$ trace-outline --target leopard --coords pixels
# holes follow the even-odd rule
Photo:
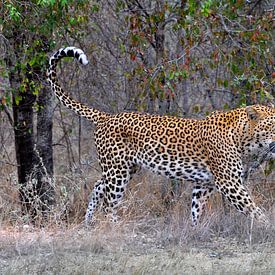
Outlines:
[[[262,224],[268,224],[269,220],[262,209],[254,202],[244,183],[245,175],[250,168],[245,163],[253,163],[254,156],[259,156],[259,162],[275,158],[275,110],[274,106],[254,105],[241,107],[226,111],[219,111],[202,118],[191,118],[135,112],[108,113],[86,105],[73,99],[61,86],[57,78],[57,64],[63,57],[72,57],[85,66],[89,63],[86,54],[79,48],[70,46],[59,49],[50,57],[47,78],[51,87],[52,91],[62,104],[73,111],[78,115],[85,118],[94,124],[94,136],[98,159],[102,172],[101,178],[96,182],[91,192],[85,217],[86,225],[90,224],[93,219],[96,209],[101,205],[110,212],[113,220],[117,220],[117,209],[122,200],[129,182],[138,169],[143,168],[160,175],[183,182],[192,182],[191,215],[192,224],[197,225],[201,219],[205,206],[213,194],[217,192],[222,194],[233,207],[247,216],[257,220]]]

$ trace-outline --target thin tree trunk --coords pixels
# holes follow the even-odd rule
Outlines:
[[[40,173],[38,176],[38,185],[37,187],[42,205],[42,209],[44,212],[48,208],[53,205],[55,201],[54,198],[53,170],[53,156],[52,139],[53,117],[53,95],[47,88],[43,88],[40,92],[39,96],[38,101],[39,110],[37,114],[37,147],[36,153],[39,158],[39,165]]]
[[[26,183],[30,182],[31,175],[34,167],[37,162],[37,158],[34,152],[33,115],[33,105],[35,101],[35,96],[27,90],[22,96],[22,100],[18,101],[15,94],[13,94],[13,108],[14,124],[15,144],[16,156],[18,167],[18,179],[20,186],[19,194],[23,212],[25,214],[29,213],[33,218],[36,214],[36,210],[32,206],[32,199],[35,195],[32,187]],[[14,91],[18,90],[20,81],[19,73],[15,72],[10,74],[10,81],[11,87]]]
[[[164,29],[164,25],[162,22],[158,24],[158,26],[157,30],[155,34],[155,45],[156,57],[155,62],[156,66],[157,66],[163,63],[164,53],[164,46],[165,38]],[[159,113],[160,110],[162,114],[166,111],[163,110],[163,106],[164,102],[163,98],[160,98],[160,95],[157,94],[155,95],[150,92],[149,103],[149,112]],[[163,86],[165,83],[165,79],[163,79],[162,82]]]

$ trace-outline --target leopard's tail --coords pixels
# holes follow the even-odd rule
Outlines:
[[[47,76],[51,86],[51,88],[54,93],[61,102],[63,104],[67,107],[72,110],[79,115],[84,117],[96,123],[101,120],[109,116],[105,113],[100,111],[93,108],[89,108],[89,107],[83,104],[78,102],[69,96],[61,87],[57,80],[56,73],[56,67],[59,60],[65,57],[73,57],[78,60],[81,64],[86,65],[88,64],[88,59],[84,52],[80,49],[73,47],[67,47],[60,49],[50,57],[49,63],[49,67],[47,71]]]

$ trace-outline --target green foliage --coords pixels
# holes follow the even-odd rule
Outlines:
[[[158,9],[153,5],[147,8],[145,4],[142,9],[132,3],[131,12],[125,18],[126,22],[130,22],[128,40],[130,46],[128,50],[131,61],[137,65],[129,77],[138,79],[141,83],[142,89],[140,96],[150,93],[162,99],[166,94],[177,90],[177,84],[184,79],[199,75],[207,82],[217,89],[224,89],[229,90],[240,98],[239,104],[260,103],[270,99],[273,92],[274,72],[272,77],[274,58],[272,53],[273,43],[272,33],[273,27],[272,12],[257,12],[245,1],[225,1],[207,0],[203,1],[188,0],[186,1],[178,1],[178,4],[166,2]],[[146,52],[158,51],[157,37],[158,31],[164,25],[164,32],[168,33],[167,26],[175,32],[183,34],[177,38],[184,49],[181,56],[175,56],[169,60],[164,49],[161,64],[154,64],[146,59]],[[223,76],[213,78],[214,73],[220,70],[224,72]],[[118,1],[117,9],[125,9],[125,5]],[[194,48],[200,48],[200,54],[194,54]],[[121,47],[121,51],[126,52],[125,47]]]
[[[19,20],[21,15],[16,6],[14,6],[10,3],[7,3],[6,6],[8,14],[9,17],[11,17],[9,18],[15,22],[18,22]]]
[[[16,59],[14,66],[7,68],[12,72],[20,75],[21,82],[19,90],[15,91],[15,103],[19,104],[23,97],[27,89],[34,95],[38,95],[42,87],[41,80],[44,78],[48,60],[47,53],[56,47],[56,42],[69,34],[77,39],[82,36],[81,27],[85,25],[88,20],[88,16],[86,12],[91,5],[90,1],[78,0],[79,1],[64,0],[13,1],[4,1],[4,5],[0,12],[0,30],[2,30],[3,37],[7,40],[15,53]]]
[[[202,15],[207,17],[211,14],[212,10],[211,12],[211,7],[213,4],[213,0],[209,0],[202,2],[201,7],[201,11]]]

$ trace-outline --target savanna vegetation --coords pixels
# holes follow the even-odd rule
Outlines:
[[[93,125],[78,117],[55,100],[46,79],[46,72],[49,56],[60,47],[72,45],[82,48],[91,62],[84,68],[71,60],[64,60],[59,68],[63,86],[76,99],[86,104],[108,112],[135,111],[201,118],[215,110],[225,110],[252,104],[274,104],[274,2],[265,0],[196,1],[132,0],[121,1],[51,0],[26,1],[2,0],[0,4],[0,237],[0,273],[13,274],[108,274],[113,273],[214,274],[271,274],[275,271],[274,254],[274,227],[264,228],[227,206],[226,202],[218,195],[213,198],[207,207],[207,215],[197,228],[191,227],[190,208],[192,186],[188,183],[167,180],[142,170],[132,180],[120,210],[120,220],[117,225],[109,223],[100,212],[96,214],[94,228],[87,230],[82,226],[89,195],[94,183],[101,177],[94,146]],[[263,207],[274,225],[274,198],[275,194],[274,161],[262,165],[248,177],[247,185],[256,202]]]

